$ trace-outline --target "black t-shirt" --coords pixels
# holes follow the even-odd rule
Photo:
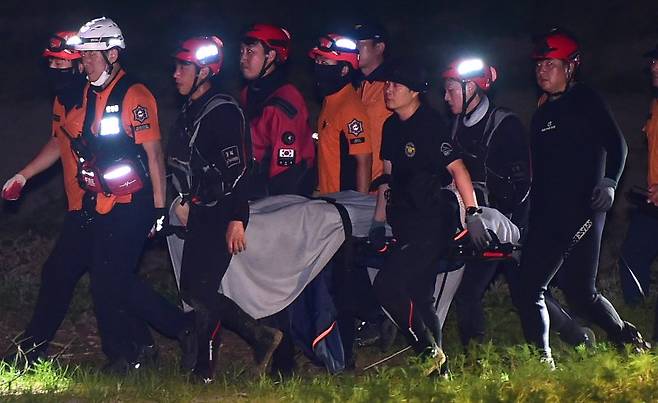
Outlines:
[[[583,216],[591,213],[591,198],[593,190],[603,176],[618,181],[623,171],[627,150],[624,138],[608,107],[599,95],[584,84],[576,84],[558,99],[544,103],[534,114],[531,126],[531,144],[533,171],[533,183],[531,191],[531,216],[545,217],[557,214]]]
[[[407,209],[420,210],[431,206],[423,205],[423,199],[428,191],[436,191],[441,187],[449,184],[453,180],[446,168],[452,162],[461,158],[460,154],[452,145],[449,132],[440,114],[429,107],[421,105],[413,115],[405,121],[401,121],[397,115],[393,115],[386,120],[383,127],[382,136],[381,159],[390,161],[392,165],[392,175],[390,207],[396,209]]]

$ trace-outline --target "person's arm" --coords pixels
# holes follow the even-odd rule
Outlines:
[[[165,197],[166,179],[164,159],[164,155],[160,141],[148,141],[142,144],[142,145],[147,154],[149,174],[150,176],[153,189],[153,198],[155,208],[165,208]]]
[[[458,191],[464,203],[465,207],[478,207],[476,198],[470,175],[463,162],[460,158],[452,162],[446,167],[453,178]]]
[[[357,191],[368,194],[371,180],[372,170],[372,154],[370,153],[368,154],[356,154],[352,156],[355,158],[357,164],[356,169],[356,183]]]
[[[378,187],[376,205],[373,220],[377,222],[386,222],[386,209],[387,201],[385,196],[387,191],[389,191],[390,187],[389,183],[383,183]],[[383,164],[383,171],[384,175],[390,175],[392,171],[392,165],[390,161],[384,159]]]
[[[216,108],[208,114],[200,124],[198,141],[204,141],[198,145],[204,148],[201,152],[217,166],[221,168],[223,185],[232,187],[231,192],[223,201],[230,210],[231,217],[225,236],[229,253],[236,254],[246,250],[245,229],[249,213],[248,199],[251,173],[249,169],[251,160],[251,149],[248,149],[245,136],[249,134],[244,129],[241,111],[232,105],[226,104]],[[203,139],[201,133],[209,134],[209,138]]]
[[[55,137],[51,137],[49,141],[45,144],[34,158],[22,169],[17,173],[24,176],[26,180],[28,180],[33,177],[49,168],[59,160],[60,156],[60,151],[57,139]]]
[[[19,199],[23,188],[29,179],[47,169],[55,163],[60,157],[60,153],[59,146],[55,137],[52,137],[42,148],[36,156],[21,170],[5,182],[0,193],[1,198],[9,201],[13,201]]]

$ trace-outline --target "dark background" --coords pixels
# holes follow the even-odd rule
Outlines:
[[[290,66],[290,78],[305,92],[313,117],[320,108],[312,92],[309,61],[305,54],[319,34],[339,30],[366,19],[379,19],[390,31],[389,49],[393,55],[421,59],[437,81],[441,66],[460,52],[480,53],[499,69],[499,79],[494,88],[496,103],[513,108],[527,124],[535,106],[537,92],[534,84],[532,64],[528,57],[531,49],[530,35],[558,26],[568,29],[580,39],[583,51],[582,78],[604,94],[625,133],[631,148],[623,185],[643,184],[646,159],[641,129],[647,114],[650,95],[646,62],[641,55],[658,41],[658,1],[594,1],[548,1],[492,0],[403,2],[348,1],[200,1],[125,1],[29,1],[3,0],[0,4],[0,42],[2,46],[0,68],[0,181],[4,182],[27,162],[48,139],[51,102],[43,72],[43,61],[40,55],[51,32],[64,29],[74,30],[91,18],[106,16],[115,20],[123,31],[127,46],[121,60],[126,69],[151,88],[159,102],[161,124],[165,138],[177,111],[177,99],[171,78],[172,65],[170,56],[179,40],[191,35],[217,34],[226,44],[225,64],[220,77],[221,85],[234,95],[241,85],[237,56],[240,33],[252,22],[269,22],[284,25],[293,34],[293,49]],[[22,220],[47,206],[61,210],[65,204],[56,166],[52,171],[30,182],[23,200],[5,205],[0,213],[0,224],[15,219]],[[439,80],[428,97],[435,107],[444,110]],[[618,198],[615,209],[623,222],[625,203]]]

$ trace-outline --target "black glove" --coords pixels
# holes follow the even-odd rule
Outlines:
[[[485,226],[483,218],[479,212],[471,213],[467,212],[466,219],[466,225],[470,236],[475,246],[478,250],[482,250],[486,248],[492,238]]]
[[[386,243],[386,233],[385,222],[373,220],[371,227],[368,234],[368,239],[372,248],[376,251],[380,251],[385,247]]]
[[[156,208],[155,221],[149,233],[148,238],[154,238],[157,236],[166,235],[165,233],[169,226],[169,213],[168,209],[164,208]]]
[[[591,206],[595,211],[599,211],[603,212],[607,211],[611,208],[613,204],[616,185],[617,185],[615,181],[609,178],[602,178],[593,190],[591,201]]]

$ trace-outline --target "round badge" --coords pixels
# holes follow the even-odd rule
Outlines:
[[[405,155],[409,158],[411,158],[415,156],[416,151],[414,143],[410,142],[409,142],[405,144]]]
[[[295,135],[291,132],[285,132],[282,136],[282,140],[285,145],[292,145],[295,141]]]

